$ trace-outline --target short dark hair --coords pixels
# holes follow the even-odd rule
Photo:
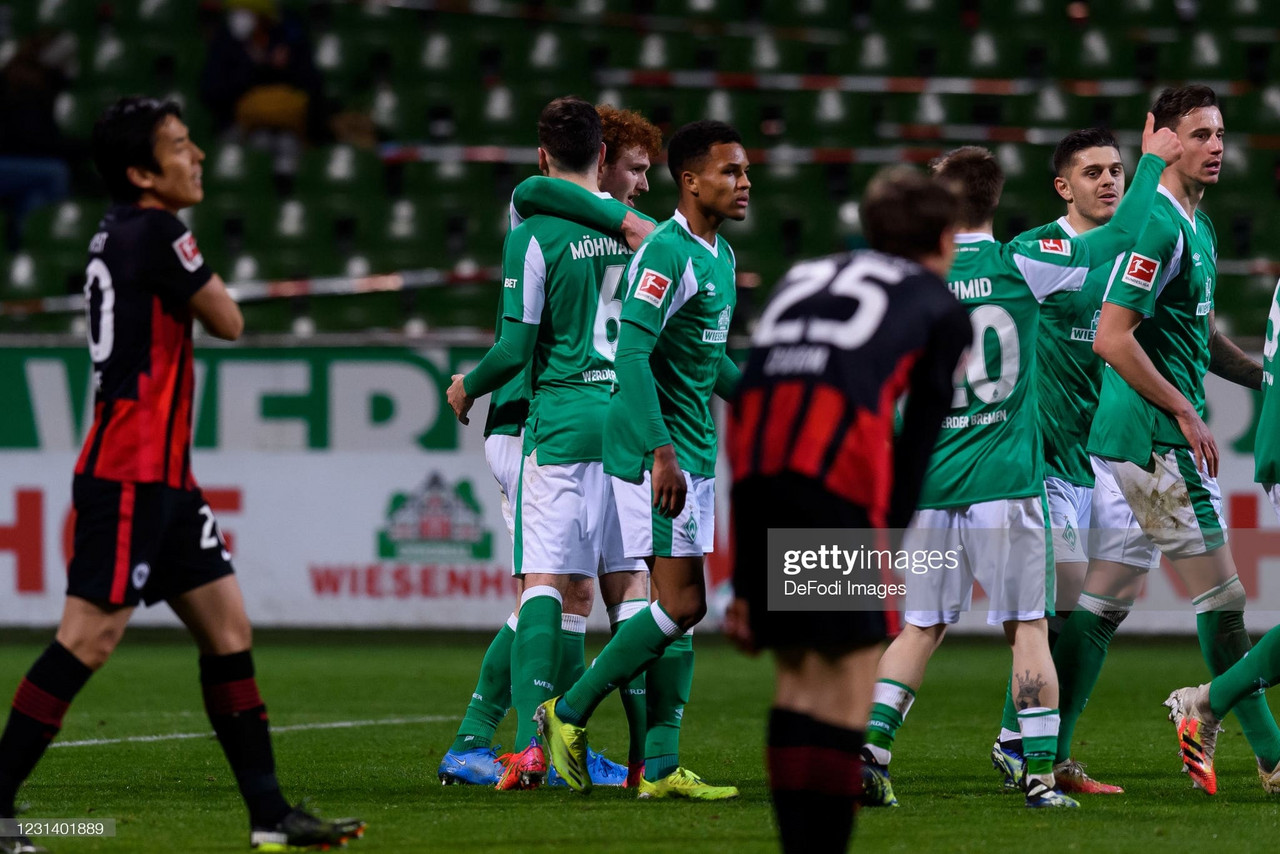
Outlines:
[[[860,216],[865,236],[871,248],[881,252],[917,261],[938,251],[943,231],[956,225],[960,209],[960,200],[943,182],[932,179],[916,168],[898,165],[878,170],[869,183],[860,206]]]
[[[594,105],[575,96],[566,96],[551,101],[541,112],[538,123],[538,145],[545,150],[558,167],[575,174],[595,171],[602,142],[602,127],[600,117]]]
[[[182,119],[181,109],[177,102],[137,96],[127,96],[119,99],[107,108],[96,121],[92,133],[92,151],[95,164],[113,200],[120,203],[134,203],[140,198],[143,190],[129,179],[127,169],[134,167],[157,173],[162,170],[155,156],[155,135],[167,116]]]
[[[1111,131],[1101,128],[1088,128],[1071,132],[1060,141],[1055,149],[1053,157],[1053,167],[1055,175],[1062,176],[1068,171],[1075,155],[1081,151],[1096,147],[1110,147],[1119,150],[1119,145]]]
[[[1175,130],[1181,118],[1198,108],[1214,106],[1219,106],[1216,94],[1212,88],[1202,85],[1189,85],[1184,87],[1168,88],[1161,91],[1151,109],[1154,119],[1154,129],[1169,128]]]
[[[699,120],[680,127],[674,134],[668,144],[668,169],[678,186],[683,171],[696,169],[699,161],[707,155],[715,144],[742,143],[741,135],[731,126],[723,122],[712,120]]]
[[[929,165],[932,174],[957,194],[959,202],[958,223],[960,227],[976,227],[992,220],[1003,189],[1004,174],[994,156],[988,149],[978,146],[963,146],[932,159]]]

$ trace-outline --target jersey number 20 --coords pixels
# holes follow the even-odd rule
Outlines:
[[[112,278],[109,268],[100,258],[93,258],[87,266],[84,292],[88,342],[91,359],[95,364],[105,362],[112,353],[114,342],[114,305],[115,297]],[[100,304],[96,327],[94,322],[93,303],[96,295]]]
[[[970,405],[969,390],[984,404],[994,404],[1006,399],[1016,385],[1020,372],[1020,345],[1016,323],[1006,310],[996,305],[986,304],[978,307],[969,315],[974,335],[974,342],[967,359],[964,383],[956,386],[953,397],[952,408],[962,408]],[[986,345],[988,330],[995,333],[999,354],[999,373],[993,378],[988,374]]]

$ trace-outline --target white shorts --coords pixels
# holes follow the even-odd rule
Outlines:
[[[1159,567],[1161,556],[1159,548],[1143,531],[1115,479],[1108,461],[1091,455],[1091,462],[1095,477],[1095,484],[1092,495],[1091,526],[1089,534],[1089,556],[1094,559],[1110,561],[1148,572]]]
[[[659,514],[653,506],[650,471],[645,471],[641,482],[635,483],[613,477],[613,491],[621,521],[625,554],[628,558],[663,557],[699,557],[714,550],[715,496],[715,479],[684,473],[687,487],[685,506],[677,517],[670,519]]]
[[[1043,496],[985,502],[957,508],[919,510],[905,535],[901,549],[907,551],[924,550],[945,552],[954,567],[906,574],[906,622],[921,627],[955,623],[971,604],[973,585],[976,580],[989,596],[988,625],[999,625],[1010,620],[1029,621],[1042,618],[1052,611],[1055,579]]]
[[[1278,518],[1280,518],[1280,484],[1272,484],[1263,486],[1272,503]]]
[[[1091,514],[1092,488],[1074,484],[1060,478],[1051,476],[1045,479],[1045,488],[1049,521],[1053,537],[1053,555],[1056,564],[1088,561],[1087,542]]]
[[[501,512],[510,537],[514,537],[514,520],[512,508],[512,501],[518,489],[522,459],[522,436],[516,435],[493,434],[485,439],[484,448],[487,463],[500,488],[501,498]]]
[[[1216,479],[1196,469],[1193,455],[1188,448],[1173,448],[1162,454],[1153,453],[1150,462],[1144,467],[1125,461],[1103,460],[1143,531],[1164,554],[1172,558],[1197,556],[1211,552],[1225,545],[1227,538],[1226,526],[1222,516],[1222,498]]]
[[[647,569],[643,562],[624,558],[620,522],[612,491],[611,478],[605,474],[601,461],[538,465],[536,448],[523,461],[515,511],[514,572],[516,576],[538,573],[594,576],[619,571],[639,571]]]

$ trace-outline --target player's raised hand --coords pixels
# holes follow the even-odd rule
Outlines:
[[[685,477],[676,458],[673,446],[668,444],[655,449],[653,469],[651,473],[651,486],[653,506],[663,517],[672,518],[678,516],[685,504],[687,488]]]
[[[628,212],[622,221],[621,230],[627,244],[633,251],[638,250],[645,237],[655,228],[654,223],[644,219],[632,212]]]
[[[469,419],[467,415],[475,400],[465,392],[464,383],[465,374],[456,374],[452,376],[451,384],[447,391],[447,401],[460,422],[465,425],[469,425]]]
[[[1219,452],[1215,441],[1207,426],[1193,408],[1177,416],[1177,423],[1184,436],[1188,441],[1196,462],[1197,469],[1203,471],[1211,477],[1217,478],[1219,462]]]
[[[1183,147],[1175,132],[1169,128],[1162,128],[1158,131],[1154,130],[1154,115],[1148,112],[1142,138],[1142,152],[1156,154],[1168,165],[1174,163],[1182,156]]]

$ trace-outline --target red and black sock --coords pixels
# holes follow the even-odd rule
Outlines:
[[[767,761],[770,787],[783,850],[787,854],[801,852],[843,854],[847,850],[862,789],[860,750],[863,743],[863,732],[821,722],[805,714],[773,708],[769,720],[767,742]]]
[[[13,817],[17,790],[33,770],[49,744],[60,730],[63,718],[72,700],[94,672],[55,640],[35,662],[17,689],[8,721],[0,738],[0,817]]]
[[[207,714],[235,776],[242,796],[248,808],[252,826],[271,827],[278,823],[290,809],[277,782],[266,707],[259,694],[255,679],[251,652],[245,651],[228,655],[200,657],[200,677]]]

